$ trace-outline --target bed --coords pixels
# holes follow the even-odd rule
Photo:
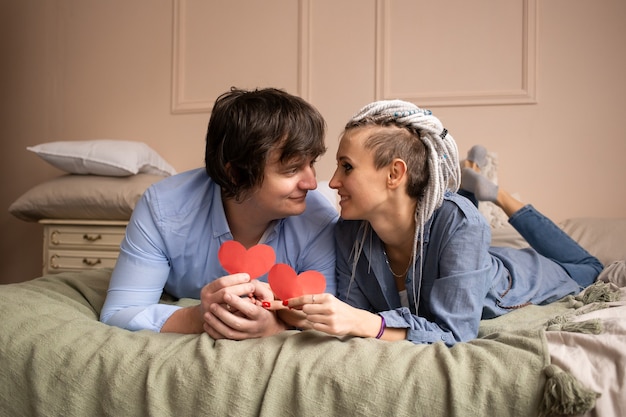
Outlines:
[[[560,226],[607,265],[598,282],[576,297],[569,297],[546,306],[528,306],[496,319],[483,321],[477,339],[448,348],[442,343],[427,345],[346,337],[339,338],[312,331],[289,331],[267,338],[243,341],[213,340],[207,335],[160,334],[147,331],[131,332],[98,322],[112,269],[92,267],[42,276],[30,281],[0,286],[0,416],[176,416],[199,415],[267,416],[508,416],[559,415],[626,416],[626,219],[569,219]],[[39,221],[43,218],[115,220],[126,220],[143,189],[163,175],[174,173],[151,150],[131,142],[122,160],[111,152],[112,161],[103,167],[102,156],[108,152],[90,152],[94,146],[112,145],[108,141],[80,143],[54,143],[37,149],[68,173],[30,190],[12,205],[11,212],[25,221]],[[493,244],[523,247],[526,243],[491,206],[481,206],[492,227]],[[190,299],[173,300],[164,295],[161,302],[190,305],[198,301]],[[99,159],[86,168],[86,149]],[[324,183],[319,184],[331,201],[337,197]],[[130,162],[126,160],[133,149],[137,155]],[[59,150],[66,152],[59,161]]]
[[[207,415],[268,416],[351,415],[506,416],[557,415],[626,416],[626,312],[625,219],[574,219],[562,225],[607,265],[599,281],[580,296],[567,298],[546,306],[528,306],[497,319],[482,321],[479,338],[447,348],[441,343],[426,345],[346,337],[338,338],[311,331],[288,331],[272,337],[245,341],[212,340],[208,335],[184,335],[131,332],[98,322],[111,272],[108,268],[46,275],[27,282],[3,285],[0,291],[0,416],[138,416]],[[494,231],[494,244],[523,244],[515,233],[505,228]],[[189,299],[172,300],[164,296],[161,302],[187,305],[198,301]]]

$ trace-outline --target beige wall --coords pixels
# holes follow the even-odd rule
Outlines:
[[[473,143],[482,143],[499,155],[499,182],[556,220],[579,216],[626,217],[625,173],[626,131],[623,122],[626,92],[626,24],[626,3],[622,0],[491,0],[431,2],[408,0],[291,0],[215,2],[195,0],[0,0],[0,49],[2,57],[1,137],[2,208],[35,184],[62,174],[25,150],[26,146],[48,141],[108,138],[146,141],[180,171],[202,166],[205,130],[213,98],[233,85],[244,87],[275,86],[303,96],[319,108],[328,121],[328,153],[320,162],[317,177],[327,179],[332,175],[338,134],[344,122],[363,105],[378,98],[403,98],[434,111],[455,138],[463,155]],[[0,267],[0,282],[20,281],[41,275],[41,226],[16,220],[5,210],[0,212],[2,263]]]

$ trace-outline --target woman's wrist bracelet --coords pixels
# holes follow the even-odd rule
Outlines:
[[[386,327],[386,323],[384,317],[381,315],[380,314],[381,320],[381,324],[380,329],[376,337],[376,339],[380,339],[382,336],[384,332]]]

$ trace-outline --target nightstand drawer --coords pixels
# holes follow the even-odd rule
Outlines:
[[[82,251],[60,250],[50,250],[48,253],[48,258],[46,263],[47,269],[46,273],[69,271],[87,270],[105,268],[114,268],[119,252],[109,251]]]
[[[51,248],[79,247],[83,249],[88,248],[118,248],[124,236],[125,231],[125,227],[98,227],[94,226],[84,227],[62,226],[50,226],[47,231],[47,240],[46,244]]]
[[[119,255],[120,245],[124,237],[127,221],[103,220],[78,220],[44,219],[39,222],[44,226],[43,241],[43,274],[104,268],[113,268]]]

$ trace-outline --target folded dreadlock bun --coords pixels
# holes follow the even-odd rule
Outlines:
[[[424,191],[423,198],[419,206],[421,223],[429,219],[437,208],[442,204],[444,195],[447,190],[458,191],[461,176],[457,146],[453,138],[442,125],[441,121],[428,110],[422,109],[412,103],[400,100],[383,100],[371,103],[362,108],[351,120],[347,126],[354,125],[395,125],[408,128],[412,132],[422,141],[427,151],[430,179]]]

